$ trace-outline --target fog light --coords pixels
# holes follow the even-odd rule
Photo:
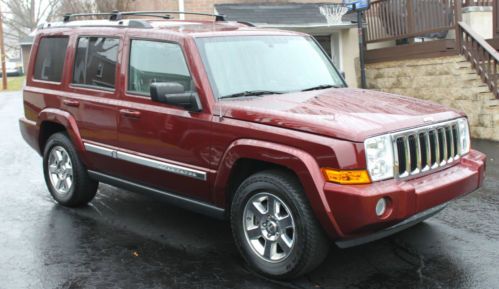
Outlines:
[[[386,208],[387,203],[385,198],[380,198],[382,199],[379,199],[376,205],[375,210],[377,216],[380,217],[385,214]]]

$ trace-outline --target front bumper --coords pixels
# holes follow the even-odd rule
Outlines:
[[[485,155],[477,151],[472,151],[457,161],[455,165],[434,173],[411,180],[398,180],[394,179],[365,185],[341,185],[330,183],[325,183],[324,192],[338,228],[342,231],[337,233],[340,240],[352,240],[365,237],[369,235],[376,234],[374,239],[378,239],[388,234],[386,229],[393,226],[400,228],[397,232],[406,227],[399,224],[412,220],[424,212],[436,208],[451,200],[474,191],[482,185],[485,175],[486,159]],[[380,217],[376,216],[375,209],[376,203],[381,197],[389,200],[386,214]]]
[[[353,239],[336,241],[336,245],[341,248],[347,248],[356,246],[378,240],[397,233],[413,226],[433,216],[443,210],[449,203],[445,203],[440,205],[422,212],[416,214],[401,222],[394,225],[390,227],[366,236],[361,237]]]

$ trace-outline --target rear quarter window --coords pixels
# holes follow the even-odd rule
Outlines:
[[[67,37],[43,37],[40,41],[36,57],[33,78],[39,80],[55,82],[61,82],[67,47],[69,38]]]

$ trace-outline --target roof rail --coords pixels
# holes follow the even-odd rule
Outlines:
[[[256,25],[251,22],[245,21],[235,21],[238,23],[245,25],[249,27],[256,27]]]
[[[171,19],[170,14],[198,15],[203,16],[211,16],[215,17],[215,21],[226,21],[226,17],[225,15],[205,13],[195,12],[168,11],[139,11],[121,12],[115,10],[115,11],[104,13],[73,13],[65,14],[63,18],[63,22],[70,22],[73,18],[78,17],[106,16],[109,16],[109,20],[114,21],[122,20],[124,16],[131,16],[138,15],[152,17],[160,17],[166,19]]]

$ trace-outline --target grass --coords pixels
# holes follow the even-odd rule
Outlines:
[[[20,91],[24,85],[25,83],[25,76],[10,76],[12,77],[7,77],[8,81],[8,89],[6,90],[2,90],[2,86],[1,83],[2,81],[0,76],[0,91]]]

